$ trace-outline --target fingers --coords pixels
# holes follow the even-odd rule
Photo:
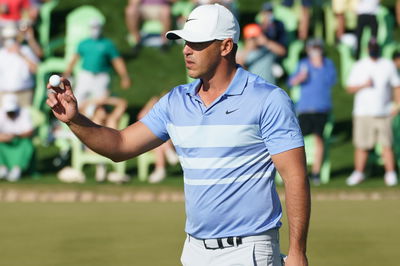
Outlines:
[[[46,101],[46,103],[50,108],[54,108],[58,103],[58,98],[57,100],[56,93],[53,91],[49,90],[48,97]]]
[[[72,92],[71,84],[69,80],[67,78],[63,77],[61,77],[61,81],[64,86],[64,89],[68,92],[73,95]]]

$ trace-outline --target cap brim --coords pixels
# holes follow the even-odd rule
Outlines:
[[[175,30],[173,31],[169,31],[166,33],[166,37],[171,40],[182,39],[186,41],[196,43],[212,41],[215,39],[210,39],[210,37],[202,36],[200,34],[187,31],[183,30]]]

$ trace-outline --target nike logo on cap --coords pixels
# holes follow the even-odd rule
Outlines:
[[[192,21],[193,20],[198,20],[195,18],[189,18],[191,19],[187,19],[186,22]]]
[[[230,110],[226,110],[226,113],[227,115],[232,113],[240,109],[238,108],[236,109],[228,111]]]

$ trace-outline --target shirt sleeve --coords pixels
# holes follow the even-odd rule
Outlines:
[[[355,63],[351,69],[351,70],[346,83],[347,86],[357,86],[361,84],[362,84],[363,79],[365,79],[366,74],[361,72],[360,74],[360,70],[361,68],[359,63]]]
[[[303,138],[294,109],[293,103],[285,92],[279,88],[275,88],[269,95],[264,104],[260,124],[260,128],[263,139],[271,155],[277,154],[286,151],[299,147],[304,146]]]
[[[107,46],[108,46],[107,52],[108,50],[108,55],[111,61],[112,60],[116,58],[121,56],[120,55],[116,47],[112,41],[110,39]]]
[[[390,81],[390,85],[393,87],[400,87],[400,77],[397,71],[396,67],[394,63],[391,63],[391,70]]]
[[[167,130],[167,126],[169,119],[168,110],[168,106],[169,92],[159,100],[153,107],[140,121],[146,125],[156,136],[164,141],[166,141],[170,138]]]

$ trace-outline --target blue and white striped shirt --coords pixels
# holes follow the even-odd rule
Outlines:
[[[177,151],[184,173],[186,208],[186,233],[199,238],[217,238],[221,237],[255,235],[280,226],[282,213],[280,202],[274,184],[275,168],[270,156],[304,145],[302,136],[291,100],[283,90],[238,67],[236,74],[227,90],[208,107],[203,104],[197,93],[201,81],[197,80],[189,84],[178,86],[165,95],[141,121],[157,136],[163,140],[171,139]]]

